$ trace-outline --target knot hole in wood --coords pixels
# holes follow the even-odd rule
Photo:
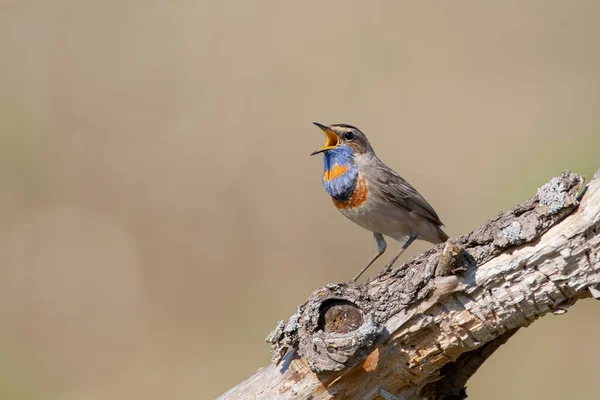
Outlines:
[[[363,313],[359,307],[353,303],[349,301],[341,299],[328,299],[322,303],[319,312],[319,314],[317,329],[326,333],[348,333],[356,330],[363,324],[364,318]]]

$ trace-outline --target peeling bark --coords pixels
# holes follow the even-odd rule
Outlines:
[[[453,239],[411,259],[398,269],[372,276],[365,284],[345,283],[328,284],[314,292],[289,320],[280,322],[266,340],[271,344],[273,364],[264,368],[220,397],[226,399],[462,399],[466,397],[466,383],[488,357],[520,329],[548,313],[560,314],[582,297],[600,298],[600,178],[597,174],[583,194],[577,197],[584,178],[567,171],[540,188],[534,197],[497,216],[472,233]]]

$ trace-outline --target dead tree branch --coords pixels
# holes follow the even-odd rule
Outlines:
[[[489,356],[521,328],[548,313],[561,314],[579,299],[600,296],[600,178],[597,174],[584,193],[577,197],[584,178],[567,171],[540,188],[534,197],[495,217],[474,232],[451,240],[411,259],[399,269],[374,276],[364,284],[343,283],[329,284],[315,291],[290,319],[280,322],[267,340],[271,343],[273,363],[221,396],[220,399],[426,399],[461,399],[466,397],[465,384]]]

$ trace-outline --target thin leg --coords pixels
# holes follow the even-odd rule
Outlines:
[[[413,233],[412,232],[409,238],[402,247],[401,249],[391,260],[384,268],[383,271],[387,272],[391,269],[393,265],[397,260],[410,245],[417,237],[417,234]]]
[[[377,243],[378,249],[378,251],[362,269],[352,280],[352,282],[354,282],[369,268],[371,264],[385,252],[387,245],[384,238],[382,234],[376,233],[374,233],[374,237]]]

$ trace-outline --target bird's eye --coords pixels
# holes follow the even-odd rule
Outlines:
[[[354,139],[354,133],[352,132],[346,132],[344,135],[345,140],[350,141]]]

